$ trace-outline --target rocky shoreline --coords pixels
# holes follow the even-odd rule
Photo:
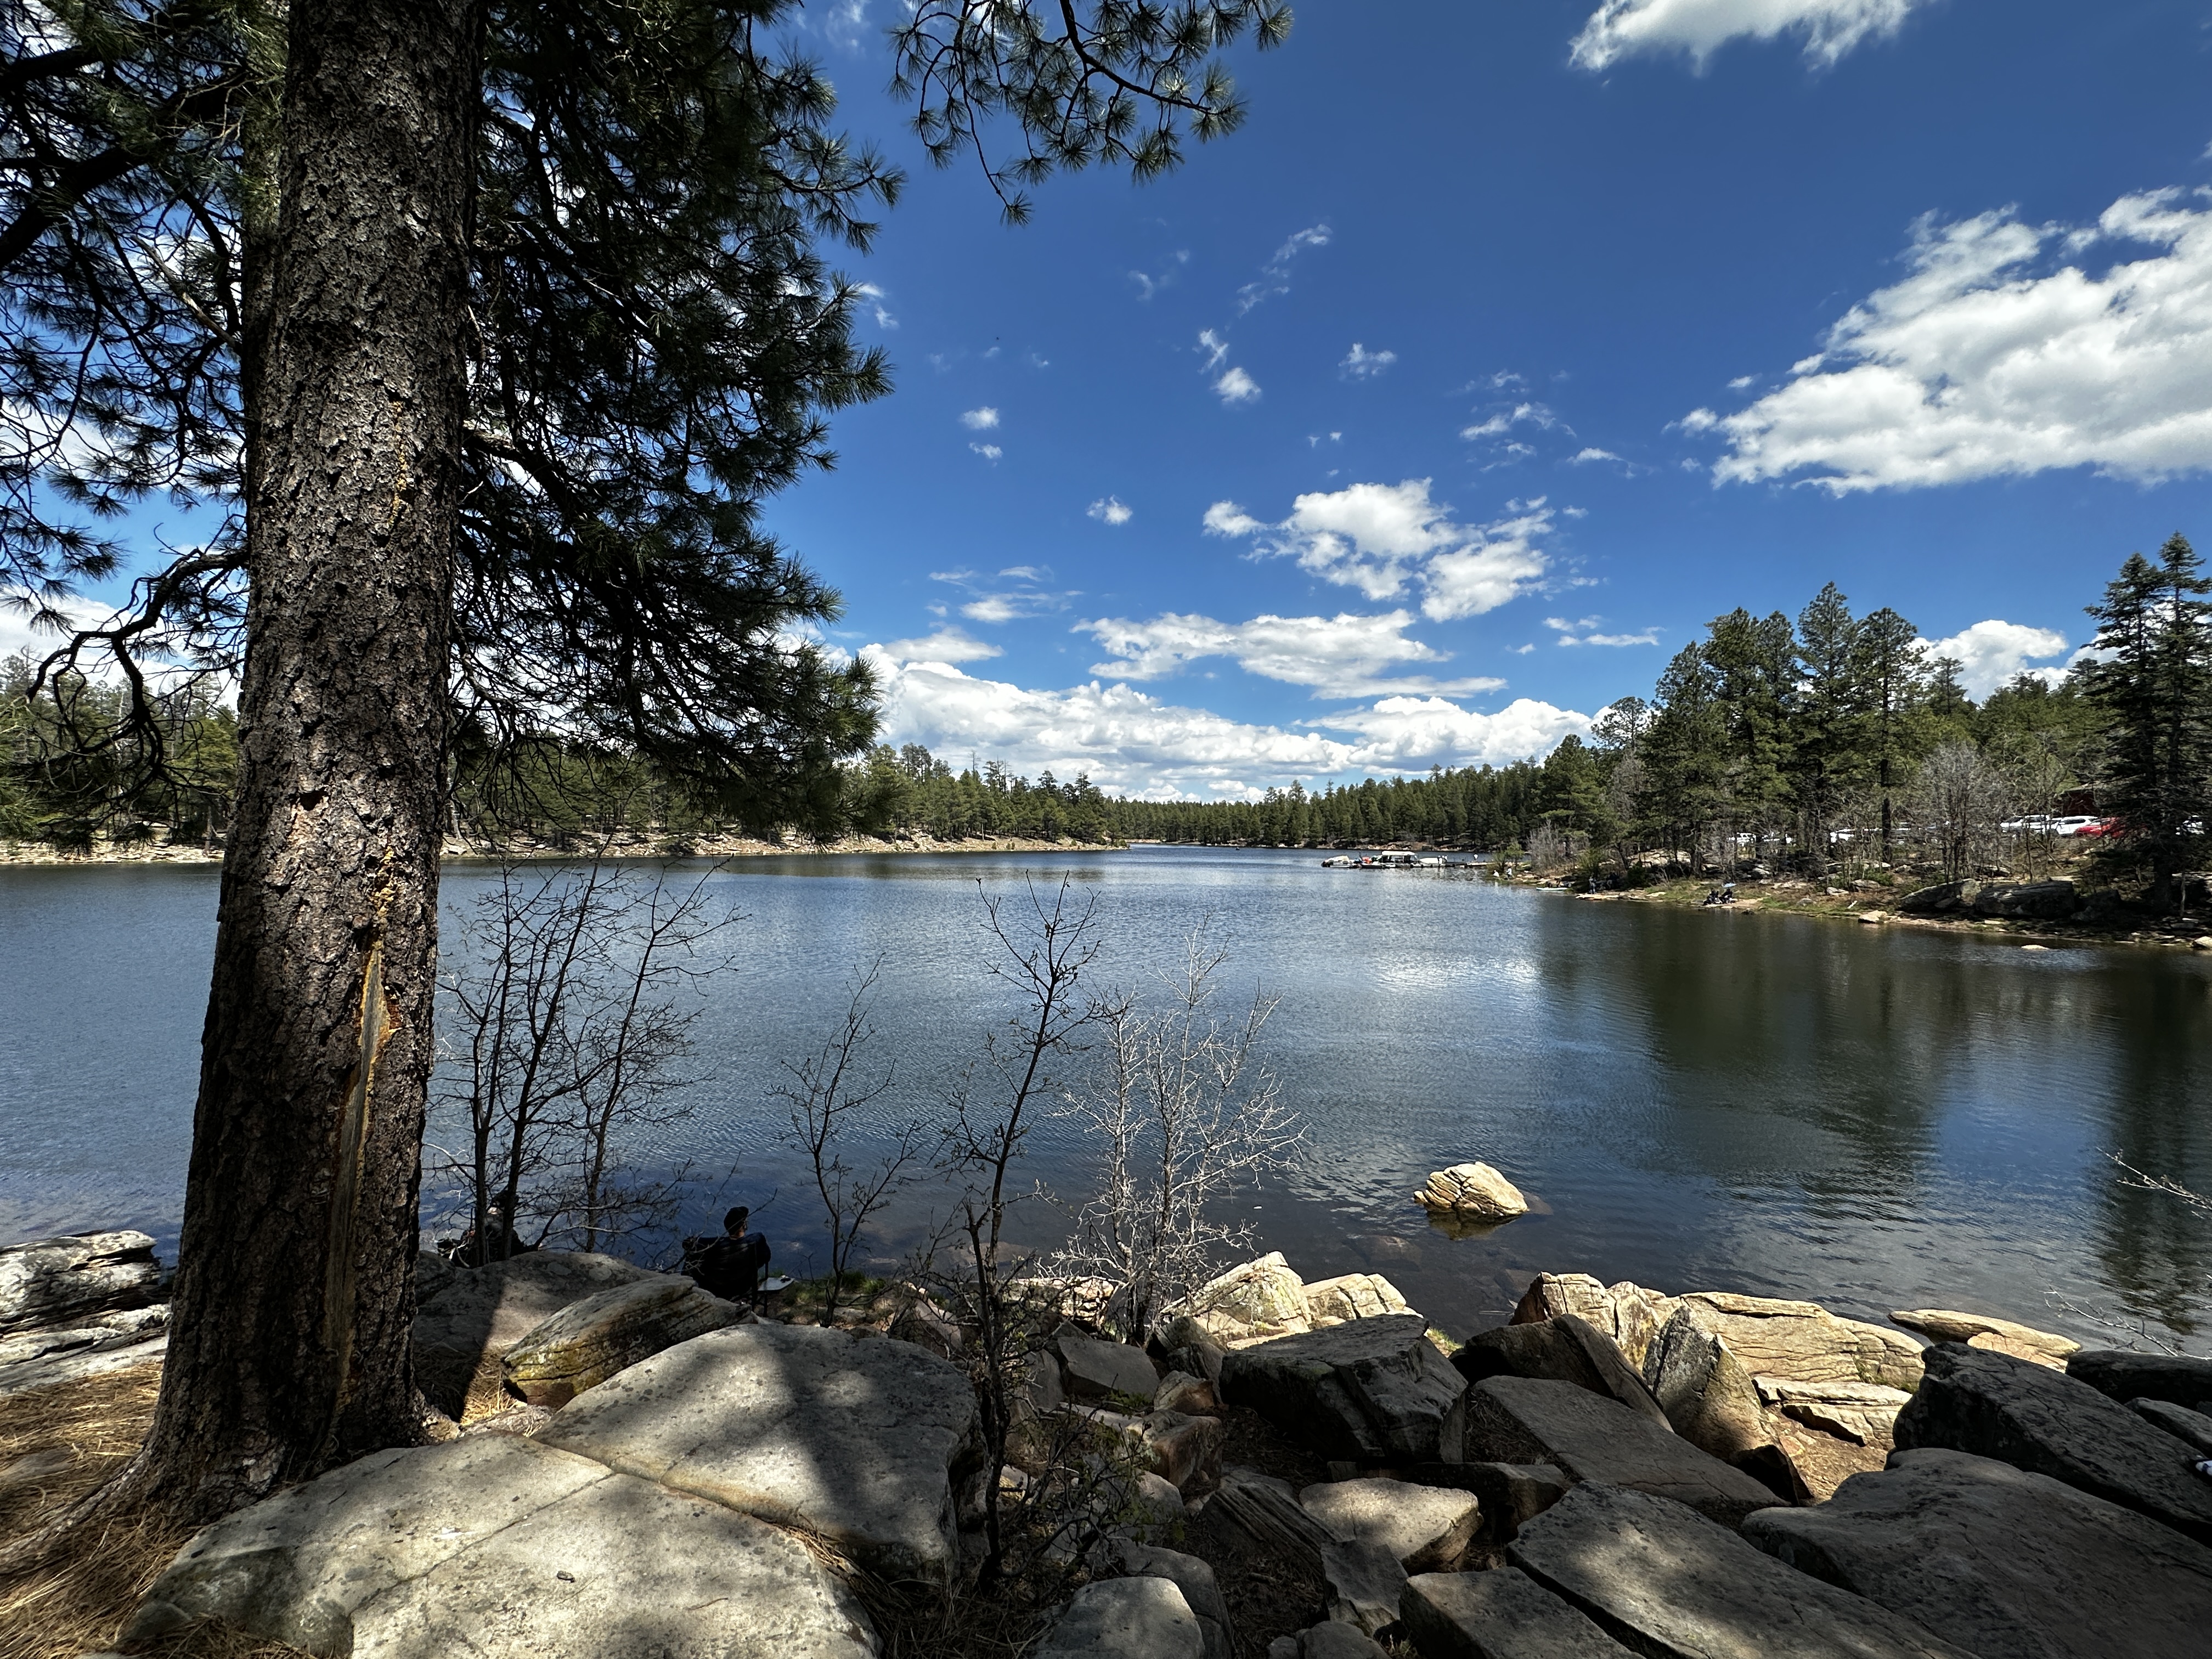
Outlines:
[[[1540,1274],[1506,1324],[1454,1345],[1375,1273],[1304,1282],[1279,1253],[1231,1268],[1153,1325],[1142,1346],[1110,1340],[1081,1316],[1095,1288],[1024,1282],[1060,1310],[1021,1369],[1018,1449],[995,1480],[1010,1526],[1051,1522],[1047,1553],[1069,1593],[1035,1621],[1033,1659],[1424,1659],[1753,1656],[2151,1659],[2201,1650],[2212,1606],[2212,1360],[2095,1351],[2002,1318],[1947,1310],[1900,1310],[1887,1326],[1841,1317],[1814,1303]],[[890,1585],[943,1600],[978,1559],[988,1483],[963,1334],[917,1293],[890,1288],[840,1329],[723,1304],[688,1281],[583,1253],[539,1252],[471,1271],[423,1257],[416,1351],[423,1389],[456,1423],[445,1443],[376,1454],[204,1530],[163,1573],[124,1632],[126,1650],[204,1620],[312,1653],[755,1652],[836,1659],[881,1655]],[[0,1397],[68,1383],[52,1367],[157,1358],[160,1270],[143,1235],[101,1233],[0,1249]]]
[[[713,836],[672,840],[665,836],[639,835],[616,838],[605,849],[605,856],[619,859],[724,859],[802,855],[887,854],[1123,850],[1121,842],[1096,843],[1013,837],[980,837],[944,842],[925,835],[896,838],[849,836],[823,842],[795,836],[778,842],[742,836]],[[67,850],[40,842],[0,842],[0,866],[68,866],[118,865],[219,865],[224,858],[222,848],[158,842],[99,844],[88,851]],[[579,848],[525,839],[501,846],[485,841],[449,836],[441,856],[448,864],[502,861],[564,861],[590,855]]]

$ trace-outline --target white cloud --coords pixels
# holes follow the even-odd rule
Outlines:
[[[868,302],[877,325],[886,330],[896,330],[898,326],[897,319],[888,310],[884,302],[887,296],[884,289],[875,284],[864,283],[855,285],[854,291]]]
[[[1596,72],[1632,54],[1685,52],[1700,70],[1715,50],[1729,40],[1746,36],[1765,42],[1788,33],[1802,32],[1807,58],[1830,66],[1869,38],[1894,33],[1921,0],[1604,0],[1571,43],[1571,62],[1581,68]]]
[[[1594,447],[1587,447],[1569,459],[1567,464],[1578,465],[1600,461],[1610,461],[1627,465],[1621,457],[1612,452]]]
[[[1210,534],[1235,538],[1267,536],[1255,545],[1256,555],[1295,557],[1301,568],[1331,582],[1356,588],[1372,601],[1395,598],[1417,582],[1423,590],[1422,612],[1434,620],[1453,619],[1495,610],[1542,579],[1549,562],[1537,544],[1552,528],[1553,514],[1542,499],[1508,504],[1509,516],[1486,525],[1469,526],[1454,521],[1449,507],[1429,499],[1429,479],[1408,479],[1397,485],[1358,483],[1338,491],[1310,493],[1295,497],[1291,516],[1275,526],[1258,521],[1232,502],[1216,502],[1206,514],[1202,526]]]
[[[972,621],[994,624],[1066,611],[1070,595],[1047,588],[1053,573],[1043,567],[1023,565],[1008,568],[997,572],[998,580],[1016,584],[1011,588],[1000,587],[967,569],[930,573],[933,580],[961,588],[975,597],[960,607],[960,614]]]
[[[1230,346],[1214,330],[1209,328],[1200,331],[1199,336],[1200,349],[1206,356],[1201,372],[1209,373],[1220,364],[1229,355]]]
[[[1000,413],[995,407],[987,405],[966,411],[960,416],[961,423],[972,431],[983,431],[997,428],[1000,424]]]
[[[2109,475],[2147,483],[2212,468],[2212,193],[2166,190],[2120,198],[2089,229],[2024,226],[2006,210],[1945,225],[1925,218],[1915,227],[1906,278],[1860,302],[1830,331],[1822,352],[1800,364],[1791,382],[1726,418],[1698,410],[1679,422],[1687,431],[1718,427],[1730,447],[1714,469],[1716,483],[1810,475],[1804,480],[1835,493],[1935,485],[2087,465]],[[2143,244],[2160,251],[2093,272],[2077,263],[2036,272],[2043,255],[2077,256],[2099,244]]]
[[[1378,375],[1396,362],[1396,353],[1387,349],[1368,352],[1360,343],[1355,342],[1340,366],[1342,373],[1352,379],[1366,379]]]
[[[1236,405],[1256,400],[1262,395],[1260,386],[1241,366],[1232,366],[1213,383],[1213,389],[1221,398],[1224,404]]]
[[[921,661],[951,664],[994,658],[1002,654],[1001,647],[975,639],[956,626],[919,638],[896,640],[866,647],[866,651],[884,654],[900,661]]]
[[[1190,794],[1247,796],[1264,786],[1369,770],[1417,770],[1429,766],[1493,763],[1548,751],[1566,732],[1588,731],[1587,716],[1524,699],[1492,715],[1467,710],[1443,698],[1396,696],[1296,729],[1237,722],[1205,709],[1168,704],[1126,684],[1091,683],[1061,690],[1037,690],[969,676],[947,663],[898,663],[870,648],[885,694],[884,724],[888,741],[921,742],[942,754],[988,754],[1030,775],[1048,767],[1064,779],[1085,771],[1108,791],[1157,797]]]
[[[1109,495],[1093,501],[1086,510],[1087,517],[1116,526],[1127,523],[1133,516],[1133,509],[1115,496]]]
[[[1262,270],[1261,278],[1240,289],[1236,308],[1238,315],[1245,314],[1266,300],[1290,293],[1290,273],[1293,260],[1303,250],[1328,246],[1333,235],[1329,227],[1325,222],[1294,233],[1278,250]]]
[[[1557,416],[1543,404],[1533,402],[1522,402],[1510,408],[1493,414],[1483,422],[1462,428],[1460,436],[1470,440],[1504,435],[1516,426],[1526,423],[1547,430],[1559,424]]]
[[[1251,674],[1314,689],[1317,696],[1358,697],[1414,690],[1457,696],[1501,689],[1504,682],[1486,676],[1442,681],[1427,676],[1386,678],[1387,671],[1401,664],[1446,662],[1449,656],[1404,633],[1415,619],[1407,610],[1379,615],[1340,614],[1333,617],[1264,615],[1240,623],[1225,623],[1201,615],[1166,614],[1146,623],[1112,618],[1079,623],[1076,631],[1092,635],[1111,658],[1091,665],[1092,673],[1137,680],[1164,678],[1204,658],[1227,657]]]
[[[971,451],[988,461],[994,464],[1001,459],[1004,453],[1002,448],[997,445],[972,443],[969,446]]]
[[[0,660],[26,652],[40,659],[64,643],[66,635],[33,625],[33,611],[20,607],[19,602],[30,598],[27,589],[0,589]],[[46,607],[60,614],[70,626],[79,628],[106,626],[118,615],[112,607],[94,602],[66,599],[44,601]],[[107,654],[103,648],[87,651],[82,659],[87,670],[96,673]]]
[[[1754,377],[1748,374],[1733,378],[1727,383],[1729,389],[1740,391],[1748,388],[1753,382]]]
[[[2069,641],[2058,631],[1994,619],[1977,623],[1946,640],[1920,642],[1933,656],[1954,658],[1960,663],[1959,683],[1969,696],[1979,701],[2025,671],[2055,685],[2064,678],[2064,667],[2027,668],[2032,659],[2056,657],[2067,652]]]

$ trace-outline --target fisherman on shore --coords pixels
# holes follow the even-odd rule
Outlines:
[[[770,1261],[771,1249],[763,1235],[748,1231],[749,1208],[737,1206],[726,1212],[723,1235],[686,1237],[683,1242],[685,1273],[703,1288],[719,1298],[749,1306],[757,1299],[761,1273]]]

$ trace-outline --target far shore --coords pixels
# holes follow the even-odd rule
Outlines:
[[[1104,852],[1122,850],[1124,844],[1012,837],[977,837],[943,842],[926,836],[895,838],[850,836],[823,842],[796,837],[781,842],[727,835],[690,839],[637,836],[617,838],[601,849],[606,857],[619,859],[721,859],[782,856],[921,854],[1026,852]],[[61,866],[221,864],[222,848],[154,842],[95,845],[91,850],[67,849],[40,842],[0,842],[0,866]],[[564,860],[590,856],[591,848],[526,839],[501,845],[463,837],[448,837],[441,856],[447,864]]]

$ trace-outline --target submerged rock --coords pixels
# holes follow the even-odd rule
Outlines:
[[[2101,1659],[2161,1659],[2186,1652],[2212,1630],[2212,1553],[2148,1518],[2050,1479],[1992,1460],[1939,1449],[1899,1451],[1886,1470],[1849,1479],[1828,1503],[1809,1509],[1771,1509],[1750,1518],[1745,1537],[1790,1565],[1877,1601],[1985,1659],[2064,1659],[2091,1653]]]

